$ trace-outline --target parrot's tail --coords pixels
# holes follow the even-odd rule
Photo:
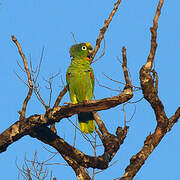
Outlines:
[[[78,114],[78,117],[80,129],[82,132],[90,134],[91,133],[95,130],[95,121],[93,115],[93,113],[91,112],[82,112]]]

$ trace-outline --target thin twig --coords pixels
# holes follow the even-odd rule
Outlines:
[[[29,89],[29,85],[17,74],[14,70],[15,75],[17,76],[20,81],[22,81]]]
[[[73,123],[70,118],[67,118],[68,120],[75,128],[76,129],[80,132],[81,132],[81,134],[85,140],[86,140],[90,143],[93,148],[94,148],[94,147],[93,143],[92,145],[93,141],[91,141],[89,137],[84,133],[82,133],[80,129],[77,125],[77,120],[75,125],[74,123]],[[92,134],[89,135],[93,138]],[[72,146],[75,147],[75,145]],[[75,143],[74,142],[74,144],[75,144]]]
[[[30,59],[30,65],[31,71],[32,81],[34,84],[34,91],[37,98],[42,104],[46,110],[46,111],[49,110],[49,106],[47,106],[45,102],[41,96],[39,90],[38,91],[37,79],[37,75],[35,78],[34,73],[34,71],[33,70],[31,58]],[[40,71],[40,67],[39,65],[38,72]],[[40,62],[41,64],[41,61]]]
[[[101,54],[97,59],[93,60],[93,62],[91,64],[97,61],[102,58],[105,54],[105,38],[104,40],[104,44],[103,49]]]
[[[124,85],[125,85],[127,84],[113,79],[108,76],[104,73],[102,74],[110,80],[117,83]]]
[[[96,77],[95,78],[95,79],[97,83],[99,86],[107,89],[111,91],[119,92],[123,92],[120,90],[114,89],[104,85],[100,84],[100,83]]]
[[[97,138],[96,140],[97,136],[97,135],[98,134],[94,133],[95,134],[95,138],[93,139],[95,139],[94,146],[93,151],[94,149],[94,157],[96,157],[96,150],[97,146],[96,142]],[[95,176],[95,168],[93,168],[93,171],[92,180],[94,180]]]
[[[17,60],[18,67],[19,66],[22,71],[22,72],[26,73],[26,72]]]
[[[45,47],[43,46],[40,59],[40,62],[39,62],[37,74],[35,78],[35,81],[36,83],[39,76],[42,62],[43,58],[44,52]]]
[[[114,164],[118,162],[118,160],[115,160],[113,163],[108,166],[108,168],[113,166]],[[94,173],[97,174],[103,172],[105,170],[101,170],[96,172]]]
[[[43,78],[46,83],[48,83],[49,87],[48,86],[44,86],[50,91],[49,94],[49,108],[51,106],[52,92],[53,91],[52,86],[54,78],[55,78],[61,73],[59,72],[54,75],[52,74],[47,81],[45,78]]]
[[[132,104],[130,103],[134,104],[132,103],[137,103],[143,100],[144,98],[145,97],[141,97],[141,98],[135,101],[129,101],[128,103]]]
[[[76,125],[74,135],[73,147],[75,147],[76,139],[77,135],[76,137],[77,131],[77,127],[76,129],[78,120],[76,118]]]
[[[125,108],[125,104],[123,104],[123,108],[124,118],[124,127],[126,127],[126,115]]]
[[[71,32],[73,39],[75,43],[76,45],[77,43],[77,41],[73,32]]]
[[[103,137],[97,128],[95,126],[95,129],[98,135],[102,142],[103,142]]]

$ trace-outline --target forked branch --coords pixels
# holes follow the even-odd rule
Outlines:
[[[104,35],[108,28],[110,23],[112,20],[112,19],[116,12],[121,2],[121,0],[118,0],[114,5],[114,7],[109,16],[107,20],[104,21],[104,25],[102,29],[101,27],[100,33],[96,41],[96,46],[95,46],[91,60],[91,62],[92,62],[94,58],[100,47],[101,42],[104,37]]]
[[[27,105],[31,97],[33,90],[33,86],[31,74],[29,70],[27,61],[25,55],[24,55],[20,45],[16,38],[13,36],[11,37],[13,41],[16,45],[18,49],[20,55],[23,61],[25,71],[27,75],[28,79],[28,83],[29,87],[28,85],[29,88],[28,93],[25,99],[23,104],[22,111],[20,113],[20,120],[23,120],[25,117]]]
[[[119,179],[124,180],[131,180],[136,174],[143,165],[148,157],[157,146],[168,131],[170,131],[172,127],[177,121],[180,116],[180,108],[178,108],[175,114],[175,115],[170,118],[167,117],[162,103],[158,96],[158,91],[157,89],[158,87],[156,83],[158,83],[157,79],[158,77],[157,73],[155,73],[156,79],[155,83],[151,73],[155,55],[156,51],[157,43],[156,41],[157,37],[157,33],[158,21],[163,3],[165,1],[161,0],[160,0],[157,8],[155,16],[153,22],[153,26],[154,27],[150,28],[151,32],[151,47],[150,52],[145,65],[141,68],[140,73],[140,77],[141,85],[144,97],[150,104],[154,111],[156,117],[157,125],[155,129],[154,133],[147,136],[145,142],[144,140],[144,145],[140,151],[130,159],[130,163],[125,170],[125,171],[124,175]]]

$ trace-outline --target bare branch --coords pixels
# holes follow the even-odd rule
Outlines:
[[[55,108],[56,106],[57,108],[60,103],[63,97],[66,93],[68,91],[67,84],[64,88],[59,94],[57,98],[53,107]],[[56,133],[57,131],[55,125],[55,123],[53,123],[53,125],[52,123],[50,127],[52,131]]]
[[[99,116],[97,112],[93,112],[93,115],[96,122],[103,136],[107,136],[108,134],[108,132],[103,122]]]
[[[76,120],[75,129],[74,127],[75,131],[74,134],[73,147],[75,147],[76,140],[77,136],[76,137],[77,131],[77,127],[76,129],[77,125],[77,118]]]
[[[27,95],[24,101],[20,117],[20,120],[22,120],[26,117],[25,116],[27,105],[31,97],[33,90],[33,85],[30,72],[28,66],[27,61],[25,55],[24,55],[20,45],[16,38],[13,36],[11,36],[11,37],[13,41],[16,45],[18,49],[19,53],[20,54],[23,61],[24,67],[25,70],[28,78],[29,90]]]
[[[13,125],[3,132],[0,136],[0,152],[1,152],[5,151],[7,147],[15,141],[28,134],[34,128],[39,127],[44,125],[45,126],[58,122],[63,118],[73,116],[71,115],[77,114],[81,112],[90,112],[109,109],[125,102],[126,102],[132,98],[133,96],[132,88],[130,86],[126,85],[126,87],[122,93],[116,96],[109,98],[105,98],[100,100],[84,102],[76,104],[71,104],[64,106],[57,106],[63,96],[67,91],[67,85],[60,93],[55,103],[54,108],[47,111],[46,114],[42,115],[34,115],[27,118],[22,122],[22,124],[18,121]],[[101,122],[99,129],[100,128],[102,134],[110,136],[109,135],[109,134]],[[128,63],[124,63],[125,68],[127,64]],[[128,75],[124,78],[128,78]],[[12,138],[13,135],[13,140]]]
[[[56,149],[63,157],[66,157],[65,161],[66,160],[70,166],[71,166],[67,160],[68,159],[70,159],[76,162],[80,166],[87,168],[89,167],[103,169],[107,168],[109,163],[112,159],[112,158],[116,153],[119,148],[119,145],[122,144],[126,136],[127,132],[126,130],[121,131],[121,135],[122,139],[121,140],[114,136],[109,134],[106,138],[106,140],[104,140],[105,148],[103,155],[94,157],[87,155],[70,145],[61,138],[54,133],[48,128],[47,127],[43,127],[41,128],[35,129],[31,135],[33,137],[35,137],[45,143],[50,145]]]
[[[167,129],[167,131],[170,131],[173,126],[178,120],[180,117],[180,108],[179,106],[177,110],[176,111],[174,116],[173,114],[173,116],[169,118],[169,123]]]
[[[77,41],[73,32],[71,32],[73,39],[75,43],[76,45],[77,43]]]
[[[38,75],[35,77],[32,65],[31,58],[30,60],[30,65],[31,71],[32,81],[34,84],[34,88],[33,86],[34,92],[35,94],[38,100],[39,100],[46,110],[46,111],[49,110],[49,106],[47,106],[45,102],[41,96],[39,90],[38,91],[39,83],[37,86],[37,79],[39,75],[40,69],[41,66],[39,64],[38,73],[37,71]],[[43,60],[40,60],[40,64],[41,62]]]
[[[42,62],[44,53],[45,46],[44,48],[43,46],[42,50],[40,60],[38,67],[38,69],[37,74],[35,78],[35,81],[36,83],[39,76]]]
[[[37,179],[44,179],[48,176],[48,172],[47,168],[44,168],[44,162],[42,162],[42,163],[37,160],[37,152],[35,152],[34,157],[32,161],[28,160],[27,159],[25,155],[24,159],[24,163],[22,167],[23,168],[19,168],[17,164],[17,161],[16,164],[17,167],[19,172],[25,179],[32,180],[32,176],[33,177]]]
[[[105,38],[104,40],[104,46],[101,54],[97,59],[93,60],[92,64],[93,63],[97,61],[103,57],[105,53]]]
[[[131,87],[132,89],[132,86],[129,76],[127,68],[127,63],[126,50],[125,45],[122,49],[122,54],[123,60],[122,69],[123,67],[124,76],[126,83],[126,87],[124,88]]]
[[[75,156],[78,155],[73,153],[79,153],[79,151],[67,143],[61,138],[58,136],[48,128],[46,127],[41,127],[43,128],[34,129],[34,130],[31,134],[32,137],[35,137],[45,143],[50,145],[56,149],[62,156],[65,160],[74,170],[78,179],[81,179],[82,177],[85,179],[90,180],[90,178],[86,171],[85,170],[81,165],[80,166],[78,161],[77,163]]]
[[[44,77],[44,81],[49,84],[48,85],[48,86],[45,87],[50,91],[49,94],[49,105],[47,106],[51,107],[51,102],[53,89],[52,86],[54,78],[55,78],[61,73],[59,72],[54,75],[53,74],[50,76],[48,80],[47,81]]]
[[[95,126],[95,129],[101,141],[103,141],[103,137],[97,128]]]
[[[5,151],[8,146],[30,132],[33,128],[42,126],[46,126],[56,122],[59,122],[62,118],[69,117],[80,112],[83,112],[96,111],[109,109],[125,102],[132,98],[133,95],[131,90],[129,89],[125,89],[123,93],[119,95],[109,98],[105,98],[100,100],[94,101],[85,102],[81,103],[68,105],[64,106],[59,106],[49,110],[46,114],[38,115],[33,115],[23,120],[22,122],[18,121],[11,126],[2,133],[0,135],[0,152],[1,152]]]
[[[110,14],[108,20],[106,20],[104,21],[104,25],[102,29],[101,28],[100,33],[96,41],[96,45],[94,49],[93,56],[92,54],[91,62],[92,62],[96,54],[100,47],[101,42],[104,37],[104,35],[106,31],[107,30],[109,25],[112,20],[112,19],[118,8],[121,2],[121,0],[118,0],[115,4],[113,9]]]
[[[17,75],[19,74],[14,71],[15,75],[17,76],[20,81],[22,81],[22,83],[24,83],[29,89],[29,84],[26,83],[20,76],[21,75]]]
[[[144,143],[144,145],[140,151],[130,159],[130,163],[127,167],[124,174],[120,179],[123,180],[131,180],[136,174],[145,162],[154,149],[155,149],[162,139],[177,121],[180,116],[180,109],[179,107],[175,114],[172,118],[168,119],[165,112],[164,107],[161,101],[158,96],[158,89],[157,91],[158,85],[157,86],[158,81],[158,77],[157,73],[153,72],[156,77],[156,81],[154,86],[154,79],[151,74],[152,65],[153,63],[157,45],[156,41],[157,35],[158,20],[162,6],[164,1],[160,0],[157,9],[154,20],[153,21],[153,26],[151,29],[151,49],[146,64],[141,68],[140,73],[140,77],[141,85],[144,97],[150,104],[155,113],[157,124],[156,128],[153,134],[150,134],[146,139]]]
[[[104,76],[110,80],[117,83],[124,85],[125,85],[127,84],[113,79],[109,77],[109,76],[104,73],[103,74]]]
[[[156,51],[157,45],[156,41],[157,37],[157,36],[158,20],[160,15],[162,6],[163,6],[164,0],[160,0],[158,4],[155,16],[153,20],[153,27],[150,28],[151,32],[151,46],[149,55],[147,61],[145,65],[146,68],[150,70],[152,69],[152,66],[153,64]]]
[[[66,93],[68,91],[67,84],[64,88],[59,94],[53,107],[58,107],[58,106],[60,103],[63,97]]]
[[[119,92],[123,92],[120,90],[114,89],[110,87],[106,86],[102,84],[101,85],[97,78],[95,78],[96,81],[99,86],[107,89],[111,91]]]
[[[158,125],[157,126],[154,133],[151,135],[147,136],[146,140],[144,141],[144,145],[140,151],[135,155],[131,157],[130,162],[130,163],[125,170],[125,171],[124,175],[119,179],[124,180],[129,180],[133,179],[133,178],[145,162],[146,160],[152,152],[160,142],[164,136],[165,136],[167,132],[171,130],[172,127],[177,121],[180,116],[180,107],[179,107],[176,112],[174,116],[171,117],[173,117],[173,121],[172,122],[170,117],[169,121],[169,125],[165,126],[166,130],[164,130],[164,133],[161,128],[162,128],[160,124]],[[171,128],[168,127],[170,126]]]
[[[19,66],[22,71],[22,72],[26,73],[26,72],[17,60],[17,65]]]

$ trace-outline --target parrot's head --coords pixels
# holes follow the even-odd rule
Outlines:
[[[87,43],[83,43],[72,45],[70,49],[70,56],[74,58],[78,57],[81,58],[82,58],[86,60],[90,60],[91,54],[92,56],[93,48],[91,44],[86,42]]]

